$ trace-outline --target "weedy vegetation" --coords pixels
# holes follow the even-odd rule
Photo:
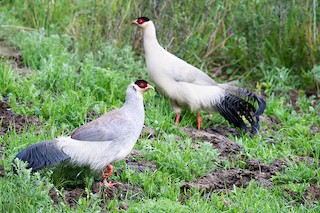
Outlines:
[[[8,104],[11,108],[0,111],[0,211],[5,212],[245,212],[320,212],[320,206],[320,121],[319,88],[320,81],[319,24],[320,7],[318,1],[247,1],[243,0],[209,1],[135,1],[93,0],[83,1],[2,0],[0,6],[0,102]],[[24,148],[36,142],[71,133],[73,129],[123,104],[127,85],[138,78],[148,79],[141,41],[141,32],[130,25],[131,21],[141,15],[154,19],[158,32],[159,42],[170,51],[220,80],[239,80],[239,84],[266,97],[267,109],[261,119],[261,129],[258,135],[234,134],[225,130],[221,137],[231,140],[240,147],[225,154],[214,146],[211,138],[191,136],[186,127],[195,128],[195,114],[185,110],[179,127],[173,125],[174,114],[171,109],[169,101],[155,92],[145,94],[146,127],[135,147],[136,152],[123,161],[114,164],[115,173],[110,179],[124,184],[113,190],[99,187],[99,174],[86,168],[73,168],[63,165],[37,172],[27,170],[22,162],[12,162],[15,155]],[[224,189],[199,187],[204,177],[213,176],[217,170],[239,169],[239,176],[226,177]],[[208,115],[204,114],[204,133],[222,127],[229,130],[228,123],[216,114]],[[268,172],[272,175],[264,182],[252,174],[245,184],[239,184],[252,169],[248,161],[257,159],[265,166],[257,168],[261,175]],[[14,116],[27,122],[34,115],[40,122],[18,127]],[[269,171],[267,166],[277,161],[283,162],[278,172]],[[5,113],[11,113],[9,127],[5,126]],[[139,172],[136,166],[147,161],[147,165]],[[196,187],[181,187],[187,183]]]

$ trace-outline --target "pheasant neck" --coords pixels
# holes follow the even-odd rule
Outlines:
[[[126,99],[124,104],[122,108],[125,109],[126,112],[131,114],[131,117],[135,118],[135,119],[143,124],[144,116],[144,111],[143,96],[136,91],[133,87],[129,87],[127,90],[126,95]],[[142,118],[141,120],[141,116],[142,114]]]
[[[146,53],[148,53],[150,51],[154,51],[154,47],[155,48],[161,47],[158,42],[156,35],[156,30],[153,24],[154,23],[150,23],[150,25],[145,28],[144,31],[144,45]]]

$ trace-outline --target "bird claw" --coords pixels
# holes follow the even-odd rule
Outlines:
[[[116,185],[122,185],[122,183],[118,182],[114,182],[114,183],[110,181],[109,183],[105,178],[102,183],[104,184],[102,185],[108,188],[112,188]]]
[[[106,169],[101,171],[101,175],[103,179],[103,182],[102,182],[104,186],[107,186],[105,187],[110,188],[114,187],[114,185],[122,184],[118,182],[112,183],[113,182],[108,182],[106,179],[110,177],[113,172],[113,168],[111,164],[109,164],[106,168]]]

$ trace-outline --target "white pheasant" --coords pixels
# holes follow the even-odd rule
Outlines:
[[[146,17],[139,17],[131,23],[136,25],[143,30],[143,41],[145,53],[147,69],[150,77],[160,92],[170,98],[172,102],[173,108],[176,113],[175,125],[178,125],[182,106],[196,111],[197,117],[197,126],[199,130],[203,121],[199,111],[202,109],[208,112],[218,111],[230,123],[242,129],[246,132],[248,131],[255,135],[259,127],[259,117],[264,111],[266,107],[265,101],[254,93],[245,89],[233,86],[230,83],[218,84],[206,74],[199,69],[191,65],[174,55],[165,50],[158,42],[156,35],[156,30],[152,21]],[[258,109],[256,110],[252,103],[258,102]]]
[[[62,136],[55,139],[39,142],[28,147],[17,154],[16,158],[28,163],[27,168],[32,168],[32,170],[39,170],[45,167],[53,166],[61,162],[66,162],[82,166],[88,166],[94,170],[100,170],[103,176],[103,183],[111,187],[115,183],[109,183],[105,180],[112,174],[112,168],[111,163],[119,161],[125,158],[130,152],[138,139],[144,124],[144,115],[143,94],[148,90],[154,88],[143,80],[138,80],[129,85],[126,91],[126,100],[123,106],[119,109],[114,110],[78,128],[69,136]],[[106,175],[103,170],[105,167],[107,172]]]

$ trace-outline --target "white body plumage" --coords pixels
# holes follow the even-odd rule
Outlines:
[[[143,30],[143,39],[146,62],[148,73],[152,81],[156,84],[157,88],[161,93],[170,98],[176,115],[176,125],[178,125],[182,106],[197,111],[197,118],[198,128],[200,128],[202,121],[199,111],[202,109],[209,112],[217,111],[231,123],[238,127],[242,128],[246,131],[250,129],[251,133],[255,134],[259,126],[259,117],[263,112],[266,106],[265,101],[248,90],[230,85],[230,83],[218,84],[205,73],[162,48],[158,42],[156,35],[156,30],[152,21],[146,17],[140,17],[132,22]],[[250,103],[258,102],[259,106],[258,110]],[[251,123],[249,128],[245,123],[243,117]]]
[[[116,144],[111,141],[81,141],[73,139],[69,136],[70,137],[61,137],[57,138],[57,147],[70,157],[69,162],[81,166],[89,166],[93,170],[100,170],[105,169],[107,165],[112,163],[117,162],[123,159],[129,154],[136,142],[137,138],[133,138],[125,144]]]
[[[225,95],[225,90],[223,89],[207,75],[197,68],[191,65],[162,48],[158,42],[156,36],[156,31],[152,21],[148,21],[143,29],[144,43],[146,62],[148,72],[152,80],[160,91],[172,99],[174,106],[175,113],[179,113],[181,110],[180,106],[186,106],[193,110],[205,109],[206,110],[213,110],[212,106],[220,102]]]

